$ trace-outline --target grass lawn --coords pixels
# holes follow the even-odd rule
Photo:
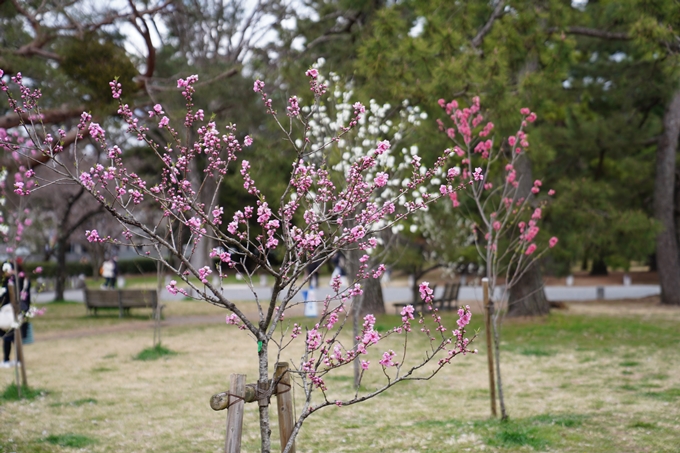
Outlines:
[[[540,320],[507,320],[503,329],[503,367],[509,423],[489,419],[488,385],[483,331],[477,341],[478,355],[460,357],[431,381],[405,383],[366,403],[348,407],[329,407],[309,418],[297,440],[298,452],[452,452],[475,451],[510,452],[542,451],[577,452],[680,452],[680,310],[645,304],[590,304],[575,304]],[[87,318],[82,304],[48,304],[45,316],[35,320],[36,343],[25,348],[29,382],[35,391],[32,399],[16,400],[12,395],[13,370],[0,370],[0,396],[0,452],[219,452],[223,449],[226,412],[213,412],[208,405],[210,395],[227,389],[230,373],[247,373],[249,382],[255,380],[256,364],[252,361],[258,345],[246,334],[218,321],[224,311],[198,302],[175,302],[167,304],[163,346],[173,353],[161,353],[153,360],[139,360],[140,354],[152,346],[152,331],[148,313],[141,309],[133,318],[119,319],[115,313]],[[245,452],[259,451],[256,404],[246,405],[243,440]],[[327,380],[331,399],[352,393],[350,368]],[[370,358],[374,372],[364,381],[365,389],[375,387],[379,378],[378,350]],[[398,322],[397,316],[379,317],[377,327],[386,329]],[[299,352],[285,350],[283,359],[299,357]],[[417,339],[410,344],[421,350],[426,345]],[[396,343],[386,343],[380,350],[399,347]],[[201,324],[185,323],[186,319],[203,320]],[[299,403],[301,393],[299,389],[293,392]]]

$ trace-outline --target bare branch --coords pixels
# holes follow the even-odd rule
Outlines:
[[[567,34],[587,36],[607,40],[631,40],[632,38],[628,33],[622,32],[611,32],[603,30],[587,28],[585,27],[573,26],[564,28],[553,27],[548,29],[547,32],[551,34],[561,32]]]
[[[485,36],[490,32],[493,26],[494,22],[504,14],[503,9],[504,11],[505,1],[503,0],[499,0],[491,15],[485,24],[478,32],[476,36],[472,39],[471,44],[473,48],[479,48],[481,45]]]
[[[68,119],[77,118],[86,110],[86,106],[80,106],[74,107],[65,106],[53,110],[41,111],[40,121],[44,124],[50,124],[59,123]],[[0,128],[9,129],[22,125],[22,121],[29,121],[36,115],[33,113],[24,113],[20,116],[14,112],[0,117]]]

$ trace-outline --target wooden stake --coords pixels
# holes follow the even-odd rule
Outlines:
[[[289,364],[286,362],[277,362],[274,377],[274,382],[278,382],[276,390],[279,425],[279,430],[281,446],[281,451],[283,452],[292,434],[295,423],[293,409],[293,403],[290,374],[288,372]],[[296,453],[294,440],[291,447],[288,451],[290,453]]]
[[[486,340],[487,346],[488,366],[490,393],[491,413],[493,417],[497,417],[495,384],[493,360],[492,331],[491,330],[491,318],[493,310],[493,303],[489,296],[489,285],[488,278],[483,278],[482,281],[484,306],[485,312],[485,320]]]
[[[227,418],[225,448],[225,453],[240,453],[244,410],[245,403],[244,399],[245,393],[245,384],[246,376],[242,374],[232,374],[230,378],[230,388],[229,392],[231,393]]]

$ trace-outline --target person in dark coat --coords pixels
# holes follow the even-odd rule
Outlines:
[[[26,276],[20,259],[17,260],[18,278],[18,287],[17,284],[17,274],[14,270],[13,264],[9,262],[3,264],[2,269],[3,276],[2,291],[0,298],[0,307],[4,306],[11,303],[10,292],[19,289],[19,307],[20,313],[28,313],[31,303],[30,296],[31,286],[30,279]],[[4,330],[0,330],[3,338],[3,361],[0,367],[7,368],[14,366],[16,362],[10,361],[11,351],[15,336],[14,329]],[[22,338],[25,338],[27,334],[28,324],[24,323],[20,326]]]

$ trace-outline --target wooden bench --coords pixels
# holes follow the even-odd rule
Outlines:
[[[144,289],[138,290],[118,290],[112,289],[108,290],[90,289],[84,289],[85,303],[88,313],[94,312],[97,316],[97,310],[101,308],[117,308],[121,318],[133,308],[150,308],[154,311],[160,308],[161,312],[165,305],[158,306],[157,291]]]
[[[441,297],[433,301],[433,307],[437,308],[441,311],[452,311],[458,308],[457,304],[461,283],[449,283],[444,286],[444,291]]]
[[[440,311],[451,311],[457,309],[458,298],[461,284],[459,283],[447,283],[445,286],[441,297],[433,299],[431,305],[419,299],[416,303],[410,302],[402,302],[394,304],[396,314],[400,314],[401,310],[408,305],[413,305],[414,309],[416,313],[425,312],[430,305]],[[438,285],[434,285],[432,288],[434,295]]]

